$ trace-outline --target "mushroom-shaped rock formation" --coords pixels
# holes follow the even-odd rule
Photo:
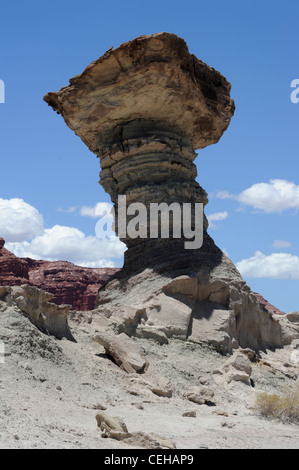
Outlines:
[[[206,193],[195,180],[198,170],[193,162],[196,157],[195,149],[216,143],[228,126],[234,111],[234,103],[230,96],[230,85],[222,75],[190,54],[184,40],[172,34],[162,33],[149,36],[143,36],[105,53],[101,58],[89,65],[83,73],[70,80],[70,85],[57,93],[48,93],[43,99],[62,115],[68,125],[100,158],[101,166],[100,183],[110,195],[116,210],[116,232],[118,233],[119,195],[125,195],[127,207],[133,203],[143,203],[148,210],[151,204],[164,202],[169,206],[173,203],[201,203],[205,206],[208,201]],[[164,261],[171,267],[170,257],[187,265],[196,256],[202,257],[207,252],[215,258],[221,258],[222,254],[205,234],[204,249],[195,254],[193,249],[188,254],[182,238],[150,238],[148,228],[146,237],[131,238],[122,233],[118,234],[128,248],[125,257],[125,267],[130,269],[157,265]],[[204,222],[205,232],[208,224],[205,217]]]
[[[108,51],[80,74],[70,80],[70,85],[57,92],[50,92],[43,98],[54,110],[61,114],[68,125],[101,160],[100,183],[110,195],[115,207],[115,231],[127,245],[124,268],[100,290],[97,304],[99,309],[103,306],[111,309],[111,314],[119,315],[121,309],[144,312],[132,322],[123,322],[123,331],[140,335],[152,328],[165,334],[195,341],[207,341],[226,353],[239,343],[243,347],[259,348],[266,346],[278,346],[282,343],[279,323],[269,313],[262,310],[257,301],[233,264],[214,243],[207,232],[208,222],[203,216],[203,246],[186,250],[185,230],[177,237],[175,224],[175,211],[169,221],[169,236],[164,238],[158,229],[157,236],[151,237],[150,208],[164,202],[169,209],[174,202],[181,207],[191,207],[191,227],[196,227],[195,204],[200,203],[204,207],[208,201],[206,193],[196,181],[195,150],[217,142],[229,125],[235,107],[230,95],[230,84],[221,74],[198,59],[190,53],[184,40],[168,32],[140,37]],[[146,218],[140,219],[139,231],[133,238],[122,226],[129,227],[128,222],[140,209],[140,202],[146,209]],[[131,208],[126,215],[125,223],[120,227],[124,199],[118,196],[125,197],[126,208]],[[183,212],[177,212],[176,216],[181,220]]]

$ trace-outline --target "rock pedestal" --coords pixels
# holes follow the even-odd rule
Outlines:
[[[70,80],[70,85],[57,93],[48,93],[44,100],[64,117],[65,121],[100,158],[101,166],[100,182],[115,204],[116,220],[116,232],[128,247],[125,257],[125,268],[130,270],[158,265],[166,259],[168,263],[180,257],[183,264],[194,258],[194,252],[187,254],[183,238],[173,238],[172,225],[170,220],[170,238],[150,238],[149,208],[152,203],[178,204],[189,203],[193,209],[196,203],[208,204],[207,194],[195,180],[197,172],[194,162],[196,155],[194,150],[217,142],[228,126],[234,111],[234,101],[229,97],[230,85],[222,75],[190,54],[184,40],[172,34],[162,33],[154,35],[143,36],[109,51],[91,65],[80,75]],[[119,233],[118,220],[119,210],[118,195],[126,195],[126,205],[143,203],[148,210],[147,234],[135,239]],[[205,251],[212,251],[206,236]],[[204,217],[204,232],[208,224]],[[194,229],[194,212],[192,222]]]
[[[142,36],[107,52],[86,68],[84,72],[70,80],[70,85],[54,93],[49,93],[43,98],[56,111],[61,114],[67,124],[100,158],[101,167],[100,182],[115,204],[116,231],[127,246],[124,268],[99,291],[98,302],[99,314],[103,306],[117,316],[123,311],[141,312],[133,321],[124,321],[120,327],[124,331],[140,335],[152,328],[165,334],[195,341],[207,341],[225,353],[239,344],[244,347],[258,348],[266,346],[278,346],[282,343],[279,323],[263,310],[233,264],[214,243],[207,232],[208,222],[203,218],[203,245],[196,249],[186,249],[184,237],[174,238],[173,226],[170,222],[170,237],[149,238],[149,219],[143,220],[141,226],[146,223],[147,231],[136,238],[124,233],[117,222],[120,209],[118,196],[126,196],[126,203],[138,211],[141,202],[148,210],[151,204],[191,204],[192,208],[196,203],[207,204],[207,194],[196,181],[195,150],[216,143],[227,128],[235,108],[230,95],[230,84],[221,74],[190,54],[184,40],[170,33],[160,33],[149,36]]]
[[[169,223],[169,238],[151,238],[151,232],[153,225],[150,218],[152,207],[159,206],[161,202],[170,207],[178,208],[178,213],[173,215],[182,219],[182,208],[184,203],[189,203],[191,208],[195,208],[195,203],[207,204],[207,194],[194,179],[197,175],[196,167],[193,161],[196,157],[191,140],[185,137],[180,130],[173,128],[169,125],[162,122],[136,119],[121,126],[121,134],[112,134],[110,143],[106,142],[102,149],[100,156],[102,170],[100,182],[115,204],[116,217],[115,222],[116,232],[128,248],[125,254],[125,267],[129,269],[135,268],[154,266],[167,257],[177,258],[179,256],[186,257],[185,242],[184,237],[174,238],[175,232],[173,225],[172,212],[165,214]],[[120,229],[119,219],[129,207],[134,210],[138,210],[140,202],[146,209],[146,216],[138,229],[140,236],[132,239],[128,233],[123,234]],[[118,195],[126,195],[125,206],[118,204]],[[161,219],[156,225],[157,235],[161,233]],[[128,223],[132,217],[126,216],[125,225],[129,227]],[[195,223],[193,212],[192,216],[193,228]],[[207,229],[207,219],[204,223]]]

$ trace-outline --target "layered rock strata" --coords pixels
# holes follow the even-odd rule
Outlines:
[[[6,241],[2,238],[0,238],[0,286],[7,285],[13,286],[18,285],[29,283],[29,272],[28,263],[24,260],[17,257],[4,247]]]
[[[31,284],[53,294],[52,302],[58,305],[65,304],[71,305],[74,310],[88,311],[94,308],[98,290],[110,277],[119,270],[115,268],[89,268],[77,266],[72,263],[64,261],[55,261],[51,262],[42,260],[34,260],[26,258],[29,268],[29,280]]]
[[[215,244],[207,232],[208,227],[207,218],[203,217],[203,243],[199,249],[186,249],[186,236],[175,237],[174,218],[170,224],[170,237],[163,238],[161,230],[155,238],[149,237],[150,225],[149,214],[151,204],[188,204],[193,208],[196,203],[207,204],[207,194],[196,181],[195,150],[216,143],[227,128],[235,108],[230,95],[230,84],[221,74],[190,54],[185,42],[173,34],[161,33],[149,36],[143,36],[110,50],[86,68],[84,72],[70,80],[70,85],[57,92],[47,94],[44,99],[56,111],[62,115],[67,125],[101,158],[101,184],[110,195],[115,207],[115,231],[127,245],[124,268],[100,290],[97,304],[99,313],[109,310],[111,315],[122,319],[118,327],[127,333],[151,336],[150,331],[193,341],[207,341],[223,352],[230,352],[239,345],[256,349],[282,345],[280,322],[262,308],[234,265]],[[126,204],[132,208],[124,224],[126,228],[139,210],[141,202],[147,209],[145,218],[140,219],[138,237],[133,237],[120,227],[119,216],[122,211],[119,195],[126,196]],[[195,212],[191,210],[192,229],[196,226]]]
[[[69,304],[75,310],[88,311],[94,308],[98,291],[101,286],[114,274],[120,269],[114,268],[89,268],[77,266],[72,263],[64,261],[54,261],[34,260],[30,258],[20,258],[16,256],[4,247],[5,243],[4,239],[0,238],[0,286],[19,286],[26,284],[37,287],[52,294],[51,302],[58,305]]]
[[[148,229],[146,235],[133,239],[119,232],[117,223],[119,212],[118,195],[125,195],[127,206],[134,203],[143,203],[147,209],[148,218],[150,204],[165,203],[169,205],[173,203],[207,204],[207,194],[195,180],[197,173],[194,161],[196,154],[194,150],[217,142],[228,126],[234,111],[234,101],[229,97],[230,85],[223,76],[190,54],[184,41],[173,34],[162,33],[150,36],[143,36],[110,51],[94,62],[81,74],[70,80],[70,85],[57,93],[48,93],[43,99],[62,115],[68,125],[100,158],[102,171],[100,182],[115,204],[116,218],[116,231],[128,247],[125,257],[125,267],[136,269],[156,265],[170,256],[175,260],[180,254],[182,263],[194,258],[195,253],[186,253],[183,239],[172,238],[172,226],[170,226],[170,239],[149,238],[149,219],[146,220]],[[214,250],[209,237],[205,236],[204,252]],[[207,221],[205,217],[203,228],[207,229]]]
[[[146,358],[144,357],[140,348],[137,344],[133,343],[127,335],[124,332],[117,336],[113,336],[106,333],[97,333],[93,338],[94,341],[100,344],[104,347],[106,354],[112,357],[122,370],[124,370],[128,373],[143,373],[148,369],[149,364]]]
[[[34,286],[24,285],[22,286],[0,286],[0,310],[7,307],[12,307],[16,308],[24,315],[41,331],[46,334],[54,336],[59,339],[66,338],[73,341],[73,337],[68,324],[69,305],[59,305],[49,302],[54,296]]]
[[[262,308],[272,314],[277,315],[285,315],[286,313],[282,311],[273,305],[261,295],[259,293],[253,292]]]

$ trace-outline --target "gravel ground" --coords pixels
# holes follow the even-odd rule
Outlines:
[[[42,333],[15,308],[9,307],[0,313],[0,338],[5,344],[5,362],[0,364],[0,449],[38,448],[43,449],[111,449],[138,448],[140,444],[137,438],[135,445],[101,437],[95,418],[98,409],[104,408],[112,416],[119,416],[124,420],[130,432],[155,433],[172,441],[177,449],[224,448],[299,448],[299,426],[260,418],[253,407],[256,393],[260,390],[279,393],[285,385],[293,387],[298,381],[293,368],[288,368],[292,373],[287,376],[283,365],[289,360],[290,352],[288,348],[262,353],[264,363],[252,364],[252,387],[239,382],[230,388],[222,387],[214,380],[213,371],[220,368],[227,359],[209,347],[173,339],[168,345],[159,345],[151,340],[135,339],[141,346],[150,363],[148,371],[141,376],[124,373],[108,356],[100,345],[92,341],[88,326],[70,322],[76,342],[58,340]],[[184,398],[183,393],[199,383],[199,377],[205,377],[215,392],[214,400],[215,406],[199,405]],[[173,391],[172,398],[159,396],[144,385],[144,380],[169,381]],[[184,412],[194,411],[197,417],[183,417]]]

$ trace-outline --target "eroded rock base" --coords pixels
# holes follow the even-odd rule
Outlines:
[[[114,323],[118,332],[124,332],[129,335],[153,339],[161,344],[166,344],[171,337],[198,343],[208,343],[221,353],[231,353],[236,347],[250,348],[256,351],[271,348],[279,348],[299,337],[299,325],[289,321],[284,316],[271,314],[263,309],[229,258],[218,250],[218,263],[211,264],[212,257],[205,258],[203,252],[197,254],[201,259],[201,264],[197,264],[196,255],[189,266],[172,271],[163,264],[155,268],[148,268],[134,274],[125,269],[116,274],[99,292],[94,316],[109,317],[109,322]]]
[[[69,305],[57,305],[49,301],[53,298],[53,295],[34,286],[24,285],[20,286],[0,286],[0,313],[8,308],[18,311],[28,318],[40,331],[48,335],[52,335],[58,339],[66,338],[73,341],[73,337],[68,324],[68,316],[71,306]]]

